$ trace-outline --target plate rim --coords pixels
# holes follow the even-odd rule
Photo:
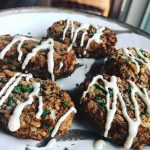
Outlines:
[[[49,7],[37,6],[34,6],[30,7],[24,7],[12,8],[4,9],[0,10],[0,17],[12,15],[16,14],[31,13],[39,13],[56,12],[63,12],[71,14],[77,13],[83,15],[92,17],[95,16],[93,17],[98,17],[103,19],[107,21],[113,21],[113,22],[118,24],[123,27],[127,28],[132,31],[136,33],[137,34],[142,35],[148,38],[149,40],[150,38],[150,33],[146,32],[147,31],[141,30],[141,29],[128,24],[119,20],[109,17],[102,16],[99,14],[93,12],[82,10],[84,9],[76,9],[74,8],[70,9],[61,7],[57,8],[59,7]]]

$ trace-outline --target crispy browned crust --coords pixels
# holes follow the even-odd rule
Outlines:
[[[150,88],[149,86],[150,80],[150,70],[146,67],[148,66],[142,65],[140,67],[140,71],[137,75],[136,73],[136,69],[137,71],[136,65],[131,61],[129,59],[124,53],[122,49],[118,49],[116,54],[112,55],[106,62],[104,67],[105,73],[111,75],[115,75],[121,78],[122,79],[130,79],[135,82],[140,82],[142,85],[147,87]],[[138,55],[135,52],[134,48],[128,48],[129,50],[133,52],[133,54]],[[145,53],[145,54],[150,61],[150,53]]]
[[[106,102],[106,95],[100,90],[94,90],[94,92],[88,92],[86,96],[87,97],[82,98],[80,109],[83,114],[94,122],[96,123],[99,128],[102,135],[104,134],[106,119],[107,111],[105,105],[101,104],[98,104],[95,100],[96,96],[100,97],[104,102],[105,104]],[[143,147],[145,145],[149,145],[150,143],[150,116],[146,111],[146,106],[139,96],[137,94],[136,96],[139,106],[140,113],[141,119],[141,124],[138,130],[138,134],[134,140],[132,147],[135,148],[139,149]],[[120,103],[118,99],[117,107],[117,111],[114,118],[110,129],[108,133],[108,139],[115,143],[122,145],[124,144],[128,135],[128,124],[124,117],[123,116]],[[128,82],[119,78],[117,78],[117,80],[118,86],[124,99],[126,103],[128,113],[131,118],[134,118],[134,107],[129,97],[130,97],[129,92],[128,90],[130,86]],[[80,97],[87,88],[89,84],[92,81],[87,81],[80,85],[79,93],[80,91]],[[103,77],[109,81],[110,80],[110,76],[104,74]],[[148,89],[148,93],[150,97],[150,89]],[[142,88],[139,83],[138,88]],[[103,84],[99,84],[102,85],[103,87]]]
[[[21,115],[20,119],[21,125],[20,129],[15,132],[11,132],[12,135],[22,138],[40,140],[50,135],[57,122],[63,114],[64,114],[74,105],[68,93],[67,93],[62,90],[53,82],[49,80],[43,80],[36,78],[32,78],[29,82],[22,80],[21,79],[20,84],[25,85],[30,85],[34,82],[36,81],[41,83],[41,90],[40,92],[42,96],[43,104],[43,110],[47,110],[54,109],[57,118],[53,118],[49,115],[51,114],[43,115],[42,114],[41,120],[37,120],[35,116],[38,110],[38,99],[35,98],[35,100],[32,105],[29,105],[25,107]],[[11,93],[9,97],[15,96],[16,97],[13,102],[12,106],[8,106],[8,98],[6,101],[1,107],[0,110],[0,119],[1,127],[6,130],[10,132],[8,128],[8,121],[13,112],[14,109],[17,103],[21,102],[26,101],[26,97],[28,96],[29,92],[22,92],[19,94]],[[65,120],[61,125],[56,135],[57,136],[61,136],[65,134],[70,128],[74,116],[74,112],[72,112]],[[5,72],[0,73],[0,88],[1,88],[5,85],[1,82],[1,78],[7,81],[14,73],[7,70],[3,71]],[[63,100],[67,101],[69,105],[64,105]]]
[[[48,77],[50,80],[51,76],[49,72],[48,73],[47,64],[47,54],[48,50],[42,51],[37,53],[37,55],[31,59],[25,69],[26,70],[22,70],[21,68],[23,61],[28,53],[30,53],[34,47],[38,45],[38,43],[37,42],[29,41],[25,41],[21,49],[23,53],[23,56],[21,61],[18,61],[18,56],[17,47],[18,43],[15,44],[6,54],[4,58],[5,59],[0,60],[0,70],[3,71],[4,69],[8,69],[14,71],[18,71],[25,72],[27,71],[31,73],[36,77],[47,79]],[[54,74],[56,79],[69,76],[70,75],[76,70],[77,62],[76,56],[73,50],[72,50],[69,52],[65,51],[67,50],[67,47],[65,45],[58,42],[54,42],[54,51],[55,49],[54,58]],[[9,35],[3,35],[5,36],[0,36],[0,51],[11,41],[13,37]],[[59,67],[61,61],[63,63],[63,67],[59,70]]]
[[[105,31],[103,31],[103,34],[101,38],[102,42],[101,44],[97,44],[96,42],[92,41],[88,49],[85,48],[85,46],[89,38],[91,38],[96,31],[96,29],[95,27],[91,25],[88,31],[88,34],[85,36],[84,45],[83,47],[80,47],[80,43],[83,31],[79,32],[79,33],[77,36],[77,38],[75,44],[74,43],[73,48],[78,57],[95,58],[99,58],[108,56],[112,55],[116,51],[114,47],[117,41],[116,34],[108,28],[106,27]],[[55,22],[52,26],[48,28],[48,37],[52,37],[53,38],[57,41],[62,42],[65,44],[70,45],[72,41],[71,38],[71,25],[69,28],[67,32],[66,33],[66,37],[64,41],[62,40],[63,34],[63,32],[66,26],[67,20],[63,20]],[[81,24],[79,23],[80,22],[74,21],[74,26],[76,30]],[[84,54],[84,52],[85,51],[88,53]]]

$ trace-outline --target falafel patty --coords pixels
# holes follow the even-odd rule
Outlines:
[[[76,21],[74,21],[67,19],[69,20],[62,20],[55,22],[52,26],[48,28],[48,37],[50,37],[54,38],[54,40],[61,42],[68,45],[68,50],[69,52],[70,48],[73,48],[78,57],[95,58],[100,58],[109,56],[116,52],[114,47],[117,41],[116,34],[108,28],[106,27],[102,27],[95,25],[86,24],[82,24]]]
[[[42,80],[37,78],[33,78],[31,74],[14,73],[8,70],[4,70],[4,72],[0,73],[0,118],[1,128],[5,129],[15,136],[22,138],[40,140],[49,136],[50,134],[53,138],[56,134],[56,136],[61,136],[66,133],[69,129],[71,125],[76,110],[72,101],[69,94],[60,89],[55,83],[49,80]]]
[[[146,145],[150,144],[150,89],[141,87],[143,86],[139,83],[136,83],[130,80],[121,80],[119,77],[113,76],[103,75],[99,75],[95,76],[92,80],[84,83],[80,85],[80,92],[82,89],[82,97],[80,102],[81,104],[81,111],[87,116],[94,122],[98,125],[101,134],[105,137],[116,143],[123,145],[124,143],[125,148],[129,149],[131,147],[136,148],[140,148]]]
[[[76,55],[72,49],[68,52],[66,51],[67,47],[63,44],[57,42],[50,38],[46,40],[42,41],[38,39],[33,38],[19,35],[13,36],[7,35],[3,35],[5,36],[0,36],[0,70],[2,71],[5,69],[11,70],[17,72],[17,71],[26,72],[32,73],[34,77],[37,77],[46,79],[48,78],[53,80],[71,75],[76,69],[77,63]]]
[[[111,75],[115,75],[121,78],[122,79],[130,79],[135,82],[141,81],[141,84],[148,86],[150,82],[150,52],[141,48],[123,48],[118,50],[117,49],[117,53],[109,58],[106,62],[104,66],[105,73]]]

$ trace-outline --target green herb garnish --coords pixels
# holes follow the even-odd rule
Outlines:
[[[51,113],[50,110],[46,109],[44,109],[43,112],[42,116],[45,116],[50,114]]]
[[[78,34],[81,35],[82,35],[82,31],[79,31]]]
[[[18,94],[22,93],[21,92],[21,90],[19,86],[17,86],[13,89],[13,93]]]
[[[146,109],[143,109],[140,114],[140,116],[143,115],[147,114],[146,113]]]
[[[2,78],[1,77],[0,82],[4,83],[8,82],[4,79]]]
[[[97,91],[98,90],[104,91],[103,92],[106,96],[107,92],[105,89],[103,89],[105,88],[100,85],[96,84],[94,85]]]
[[[49,132],[51,132],[52,131],[54,127],[51,126],[48,128]]]
[[[109,90],[110,97],[113,97],[113,91],[114,90],[110,89]]]
[[[64,149],[65,150],[69,150],[66,146]]]
[[[129,95],[130,100],[131,98],[131,93],[132,87],[129,87],[126,91]]]
[[[131,60],[131,58],[126,58],[125,60],[126,62],[130,62]]]
[[[26,92],[32,92],[34,88],[33,89],[33,85],[25,86],[22,85],[21,87],[21,91]]]
[[[16,97],[14,95],[13,97],[9,97],[8,100],[7,104],[8,106],[12,106],[13,104],[13,102]]]
[[[43,52],[45,54],[43,55],[47,55],[49,51],[50,50],[45,50],[41,52]]]
[[[20,84],[16,86],[13,90],[14,93],[16,94],[20,94],[22,92],[32,92],[33,90],[33,85],[25,86]]]
[[[67,106],[71,103],[69,101],[63,100],[62,99],[62,104],[66,106]]]
[[[79,63],[77,64],[77,68],[82,67],[84,65]]]
[[[125,91],[129,94],[131,94],[131,87],[130,87]]]
[[[101,98],[97,97],[96,96],[94,101],[102,106],[105,106],[106,105],[106,101],[105,103]]]

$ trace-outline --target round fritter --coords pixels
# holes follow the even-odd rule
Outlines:
[[[82,97],[83,93],[83,91],[86,91],[88,87],[92,80],[84,82],[84,83],[80,85],[80,89],[79,91],[82,98],[81,99],[80,104],[81,108],[80,108],[82,113],[87,117],[91,119],[99,127],[100,131],[101,134],[104,135],[107,115],[108,113],[106,107],[107,101],[106,96],[108,93],[104,87],[105,83],[100,79],[98,79],[93,86],[91,86],[89,90],[86,94],[86,95]],[[114,116],[113,120],[108,131],[108,133],[107,138],[116,143],[123,145],[127,139],[128,135],[129,127],[128,121],[124,117],[121,105],[121,103],[118,97],[117,96],[116,112]],[[150,143],[150,115],[147,111],[147,106],[139,95],[136,92],[135,97],[137,102],[141,121],[140,125],[138,129],[138,133],[134,139],[132,146],[134,148],[140,148],[145,145],[149,145]],[[133,103],[131,99],[131,91],[133,90],[131,85],[130,85],[128,81],[122,80],[118,77],[117,78],[117,84],[120,92],[123,98],[127,112],[130,118],[135,121],[135,108]],[[109,106],[110,104],[110,109],[112,109],[113,97],[113,89],[109,88],[110,101]],[[103,77],[106,81],[110,81],[112,77],[104,74]],[[140,83],[136,83],[136,86],[142,91],[143,91],[143,87]],[[148,94],[150,98],[150,89],[146,89]]]
[[[7,69],[14,71],[28,72],[33,74],[35,76],[33,77],[45,78],[43,79],[51,78],[51,75],[49,71],[48,70],[48,66],[47,64],[48,58],[47,56],[49,51],[48,49],[37,52],[37,54],[33,57],[31,59],[28,64],[24,70],[22,70],[22,65],[27,55],[27,54],[31,53],[33,48],[39,45],[40,43],[34,41],[28,40],[26,41],[25,41],[21,48],[21,50],[23,54],[21,61],[18,61],[18,56],[17,47],[19,42],[18,42],[12,46],[8,52],[6,54],[3,59],[0,59],[1,67],[0,65],[0,70]],[[69,76],[72,73],[76,70],[77,62],[76,56],[73,50],[68,51],[70,52],[65,51],[67,50],[67,47],[65,45],[58,42],[54,42],[54,57],[53,55],[54,63],[54,68],[53,70],[55,78],[56,79]],[[0,36],[0,52],[12,41],[13,37],[9,35],[3,35],[5,36]],[[61,69],[60,67],[61,65]]]
[[[53,82],[49,80],[43,80],[36,78],[31,78],[28,82],[24,80],[22,79],[19,83],[13,90],[13,91],[9,96],[4,103],[0,108],[0,118],[1,128],[2,128],[8,131],[15,136],[22,138],[26,138],[31,139],[40,140],[44,138],[49,136],[52,132],[56,124],[60,118],[61,117],[73,106],[74,108],[74,105],[68,93],[67,93],[62,90]],[[41,116],[41,120],[36,118],[37,111],[38,113],[39,102],[37,97],[34,97],[34,102],[30,105],[25,106],[22,113],[20,117],[20,127],[17,131],[13,132],[9,131],[8,124],[10,117],[14,111],[15,107],[21,102],[23,102],[27,100],[28,96],[33,90],[33,83],[35,82],[40,82],[40,96],[42,96],[43,106],[43,112]],[[57,133],[56,132],[56,136],[61,136],[67,132],[70,128],[73,119],[74,113],[75,112],[71,112],[67,118],[62,122]],[[6,70],[2,73],[0,73],[0,89],[3,89],[2,88],[10,78],[10,77],[14,76],[14,73],[7,70]]]
[[[136,48],[128,48],[128,51],[132,53],[133,57],[134,55],[137,59],[136,63],[137,62],[139,66],[139,72],[137,72],[137,67],[135,63],[136,62],[133,62],[131,58],[127,56],[123,50],[124,49],[121,49],[117,50],[117,53],[109,58],[106,62],[104,67],[105,73],[111,75],[115,75],[121,78],[122,79],[132,79],[130,80],[137,82],[135,81],[139,81],[144,85],[149,86],[150,80],[150,52],[147,51],[149,50],[137,49],[147,60],[147,65],[141,63],[140,61],[145,61],[141,58],[143,57],[140,57],[135,49]],[[148,67],[149,65],[149,69]]]
[[[92,25],[90,25],[88,31],[87,29],[87,33],[84,38],[84,42],[83,46],[80,46],[81,42],[81,39],[84,32],[82,30],[78,32],[76,40],[74,44],[73,43],[73,48],[78,57],[84,57],[89,58],[87,57],[93,58],[97,58],[109,56],[116,52],[114,47],[117,41],[116,34],[109,29],[110,28],[105,27],[105,29],[102,33],[101,37],[101,43],[99,44],[94,41],[95,40],[91,41],[91,42],[88,48],[86,50],[86,45],[89,39],[96,33],[98,26]],[[48,28],[48,37],[52,37],[53,38],[57,41],[62,42],[68,45],[69,47],[72,42],[71,35],[71,27],[72,29],[71,23],[66,33],[65,39],[63,41],[63,35],[64,29],[65,29],[67,24],[67,20],[61,20],[56,22],[52,25],[52,26]],[[73,21],[73,25],[75,30],[79,27],[80,27],[81,23],[77,22],[78,21]]]

